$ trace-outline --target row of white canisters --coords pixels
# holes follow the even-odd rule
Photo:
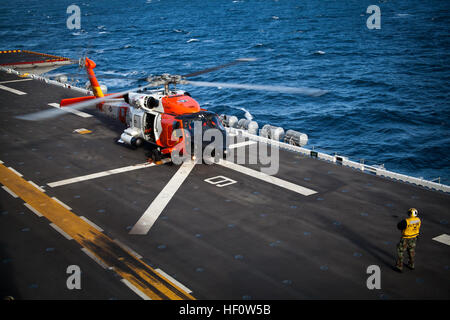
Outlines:
[[[307,144],[308,140],[307,134],[292,130],[288,130],[285,132],[283,128],[274,126],[267,124],[260,129],[258,123],[254,121],[246,119],[242,119],[238,120],[237,116],[231,116],[222,114],[220,117],[224,126],[232,128],[241,129],[248,131],[251,134],[257,135],[274,140],[283,141],[292,145],[303,146]]]

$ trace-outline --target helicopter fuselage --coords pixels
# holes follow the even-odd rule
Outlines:
[[[138,147],[142,145],[144,141],[156,145],[162,154],[170,154],[176,148],[186,148],[182,142],[186,140],[186,134],[190,135],[194,134],[188,128],[184,122],[196,119],[203,122],[203,127],[218,129],[226,136],[226,132],[221,125],[216,125],[219,121],[216,114],[201,108],[197,101],[184,91],[173,91],[168,94],[163,90],[154,90],[147,93],[129,93],[119,101],[107,101],[102,104],[97,106],[99,110],[108,116],[118,120],[127,125],[127,129],[121,134],[119,142]],[[175,129],[181,129],[181,136],[177,136],[173,133]],[[218,120],[210,121],[205,121],[206,118],[215,118]],[[189,120],[182,117],[190,115]]]

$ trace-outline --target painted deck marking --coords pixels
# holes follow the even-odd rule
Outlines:
[[[104,262],[99,259],[89,250],[85,248],[82,248],[81,250],[92,259],[97,263],[104,269],[110,269],[110,267],[104,263]]]
[[[6,86],[0,85],[0,89],[2,89],[8,91],[17,95],[25,95],[28,94],[22,91],[11,88]]]
[[[67,240],[73,240],[73,238],[69,235],[56,225],[54,223],[50,223],[50,226],[54,229],[59,233],[64,236]]]
[[[143,235],[147,234],[161,213],[170,201],[176,192],[181,186],[192,170],[195,166],[195,162],[184,162],[175,174],[171,179],[154,200],[138,221],[134,226],[129,233],[136,235]]]
[[[115,242],[124,249],[128,251],[132,254],[138,259],[142,259],[143,257],[130,248],[126,245],[121,242],[117,239],[112,240]]]
[[[111,175],[139,169],[150,167],[156,165],[153,163],[141,163],[143,164],[139,164],[105,171],[87,175],[68,179],[63,180],[55,182],[50,183],[46,184],[51,187],[56,187],[74,183],[93,179],[107,176]]]
[[[30,81],[34,79],[28,78],[27,79],[11,80],[5,81],[1,81],[0,84],[10,83],[17,82]]]
[[[443,234],[432,239],[436,241],[450,246],[450,235],[446,234]]]
[[[36,184],[30,180],[31,181],[27,181],[42,192],[45,192],[45,190],[40,187]]]
[[[12,196],[15,198],[18,198],[18,196],[8,188],[6,186],[2,186],[2,188]]]
[[[17,171],[11,167],[9,167],[7,168],[16,174],[20,177],[22,177],[22,174],[21,174]]]
[[[162,270],[158,268],[154,270],[159,273],[163,276],[172,281],[172,282],[176,284],[184,290],[189,293],[192,293],[192,290],[191,290],[182,284],[174,278],[166,273]]]
[[[121,279],[121,283],[122,282],[140,297],[144,300],[153,300],[148,297],[148,296],[143,293],[128,281],[125,279]]]
[[[39,208],[39,213],[43,215],[51,222],[51,226],[57,230],[61,230],[71,238],[82,246],[86,254],[90,254],[104,264],[110,266],[121,278],[125,279],[145,295],[149,298],[158,300],[165,299],[195,299],[194,297],[161,275],[141,260],[136,259],[131,253],[124,249],[103,233],[100,232],[78,216],[29,183],[2,164],[0,164],[0,183],[6,186],[34,209]]]
[[[53,199],[64,207],[70,211],[73,209],[67,205],[55,197],[52,197],[52,199]]]
[[[79,128],[81,129],[76,129],[72,132],[74,133],[85,134],[92,133],[92,131],[84,128]]]
[[[231,179],[224,176],[217,176],[205,179],[204,180],[204,181],[211,184],[216,186],[217,187],[224,187],[233,184],[237,183],[237,181]]]
[[[28,204],[28,203],[24,203],[24,207],[25,206],[31,211],[37,215],[38,217],[42,217],[43,215],[38,211]]]
[[[94,223],[87,218],[83,216],[80,216],[80,218],[87,222],[89,224],[96,229],[101,232],[105,231],[104,230]]]
[[[261,180],[284,188],[303,195],[308,196],[317,193],[316,191],[295,184],[267,174],[263,173],[259,171],[248,168],[244,166],[238,165],[228,161],[221,159],[218,164],[225,167],[239,172]]]
[[[76,115],[81,117],[86,118],[92,117],[92,115],[75,109],[73,109],[69,107],[60,107],[60,104],[56,103],[48,103],[48,105],[61,110],[64,111],[75,114]]]

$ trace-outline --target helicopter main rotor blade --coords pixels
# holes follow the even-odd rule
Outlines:
[[[147,87],[155,86],[154,82],[150,84],[136,88],[135,88],[106,96],[105,97],[97,98],[83,102],[75,103],[62,108],[63,109],[51,109],[37,112],[23,115],[14,117],[22,120],[35,121],[49,119],[60,116],[64,114],[64,108],[69,108],[73,110],[79,110],[87,108],[92,107],[98,104],[112,99],[117,98],[131,92],[135,91],[140,90]]]
[[[122,75],[115,75],[103,74],[99,73],[95,75],[100,79],[117,79],[132,80],[136,81],[139,80],[143,80],[140,78],[130,78],[126,76]],[[54,78],[56,78],[61,76],[74,77],[81,78],[85,78],[89,79],[90,78],[88,74],[84,73],[77,73],[79,74],[73,73],[58,73],[54,74],[48,74],[47,77]]]
[[[187,78],[192,77],[211,72],[228,67],[244,62],[249,62],[258,60],[255,58],[240,58],[238,59],[237,59],[228,63],[209,68],[195,72],[185,75],[184,75],[181,77]]]
[[[190,80],[186,82],[188,84],[196,86],[215,87],[240,89],[249,90],[269,91],[274,92],[291,93],[295,93],[304,95],[318,97],[329,92],[325,90],[303,87],[291,87],[283,86],[261,85],[244,84],[228,83],[213,82],[195,81]]]
[[[256,61],[256,58],[239,58],[230,62],[220,65],[195,72],[187,74],[181,77],[186,78],[192,77],[211,72],[232,66],[240,63]],[[136,81],[147,81],[148,77],[142,78],[138,78],[130,77],[118,74],[114,75],[102,74],[97,74],[98,79],[120,79]],[[61,73],[60,74],[50,75],[48,76],[55,77],[62,76],[64,75],[68,77],[81,77],[88,78],[87,74],[62,73]]]

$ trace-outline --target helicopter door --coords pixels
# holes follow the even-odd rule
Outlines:
[[[159,140],[162,132],[161,119],[161,114],[157,114],[154,118],[154,126],[153,124],[154,137],[155,141]]]
[[[157,141],[155,139],[154,127],[155,115],[150,113],[145,113],[144,116],[144,126],[143,130],[144,132],[144,136],[145,140],[153,142]]]

